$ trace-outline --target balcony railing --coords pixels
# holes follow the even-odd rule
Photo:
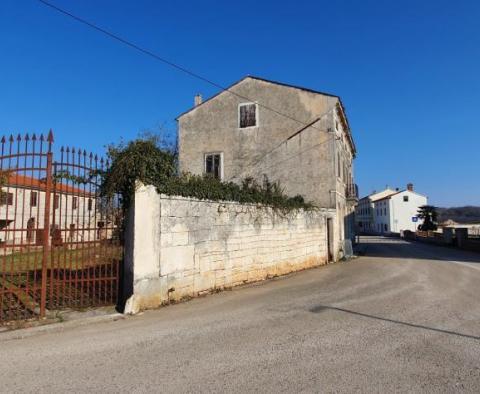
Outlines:
[[[345,196],[346,194],[347,199],[351,199],[358,200],[358,188],[357,184],[347,184],[346,187]]]

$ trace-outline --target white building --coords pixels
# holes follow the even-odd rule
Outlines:
[[[375,201],[382,199],[390,195],[397,193],[398,191],[388,188],[380,192],[375,192],[367,196],[360,199],[357,206],[355,210],[356,225],[358,232],[375,232],[376,227],[375,224],[373,212],[374,206]]]
[[[416,231],[421,222],[417,217],[419,207],[427,204],[427,197],[418,193],[413,190],[413,184],[408,184],[406,190],[393,190],[388,188],[381,192],[372,194],[361,199],[356,209],[356,224],[359,232],[374,233],[400,233],[407,230]]]
[[[42,244],[45,215],[45,183],[38,179],[10,172],[7,184],[3,189],[0,198],[0,245],[15,245]],[[61,242],[86,241],[92,241],[99,238],[99,228],[103,227],[96,205],[96,198],[94,193],[72,186],[58,183],[52,192],[50,206],[50,235]]]

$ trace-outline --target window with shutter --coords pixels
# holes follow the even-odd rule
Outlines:
[[[239,109],[239,128],[245,128],[257,126],[257,104],[253,103],[249,103],[245,104],[240,104]]]

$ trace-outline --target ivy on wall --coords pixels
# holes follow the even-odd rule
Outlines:
[[[297,209],[315,209],[313,203],[305,202],[303,197],[299,195],[292,197],[285,195],[279,184],[265,180],[261,185],[251,178],[246,178],[239,184],[231,182],[223,182],[213,177],[177,173],[177,155],[175,150],[160,146],[156,137],[148,136],[144,138],[139,138],[126,144],[112,145],[108,147],[108,154],[111,165],[109,169],[102,173],[102,182],[101,191],[103,195],[110,196],[116,194],[121,196],[124,208],[128,208],[135,191],[136,181],[155,186],[159,193],[217,201],[234,201],[244,203],[254,203],[270,206],[276,209],[287,211]]]

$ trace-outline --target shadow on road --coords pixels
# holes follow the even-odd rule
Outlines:
[[[467,334],[460,333],[453,331],[421,325],[381,317],[350,310],[331,306],[318,305],[308,310],[313,313],[321,313],[325,311],[330,310],[354,315],[368,318],[387,322],[420,329],[432,331],[444,334],[459,336],[459,337],[477,340],[480,340],[480,336],[476,336]]]
[[[432,245],[419,242],[410,241],[406,241],[402,239],[377,236],[361,236],[359,240],[359,244],[365,256],[388,258],[401,258],[452,261],[475,263],[480,263],[480,253],[469,252],[451,247]]]

